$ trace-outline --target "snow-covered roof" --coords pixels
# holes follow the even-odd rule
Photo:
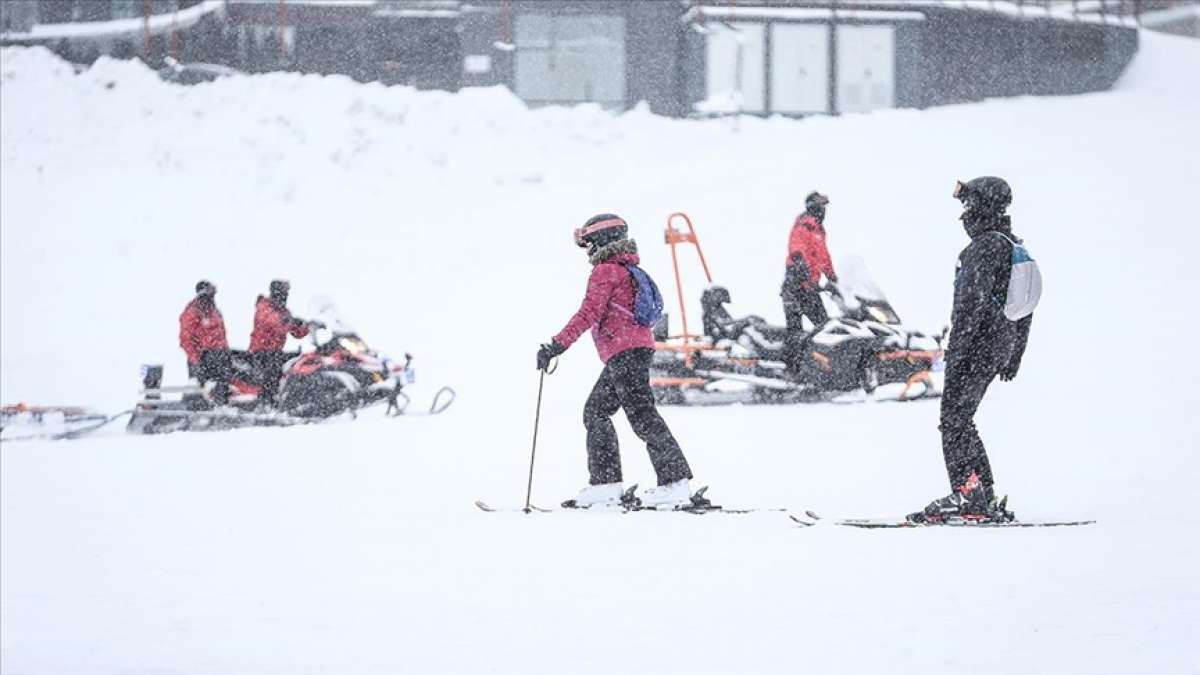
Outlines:
[[[1141,17],[1142,23],[1147,26],[1154,27],[1189,19],[1200,21],[1200,4],[1187,4],[1143,13]]]
[[[1101,0],[1076,0],[1072,2],[1050,2],[1043,6],[1009,0],[905,0],[895,3],[896,9],[880,9],[880,0],[815,0],[806,7],[790,7],[749,2],[735,4],[721,0],[694,3],[683,18],[686,22],[702,18],[784,20],[827,20],[837,19],[895,21],[924,19],[922,8],[953,9],[990,12],[1020,18],[1044,18],[1085,23],[1096,23],[1137,27],[1136,17],[1105,11],[1108,6]],[[848,8],[848,4],[872,7],[868,9]]]
[[[766,7],[701,5],[691,9],[682,17],[686,22],[701,17],[708,19],[767,19],[798,21],[807,20],[817,20],[826,21],[834,19],[895,21],[920,21],[925,19],[925,15],[919,11],[891,10],[872,10],[812,7]]]
[[[189,8],[169,13],[152,15],[146,18],[129,18],[104,21],[96,21],[38,24],[33,25],[30,31],[21,33],[13,32],[0,33],[0,39],[10,43],[31,42],[40,42],[65,38],[87,37],[96,38],[110,38],[125,35],[141,34],[146,31],[156,33],[187,28],[205,16],[222,12],[225,8],[225,0],[204,0],[204,2]]]

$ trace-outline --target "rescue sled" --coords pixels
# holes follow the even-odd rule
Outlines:
[[[48,406],[19,403],[0,407],[0,441],[29,440],[41,439],[50,440],[58,440],[78,437],[92,432],[129,413],[129,411],[115,415],[109,415],[92,409],[79,406]]]

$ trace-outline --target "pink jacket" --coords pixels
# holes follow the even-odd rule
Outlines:
[[[569,347],[586,331],[590,329],[600,358],[604,363],[617,354],[634,348],[654,348],[654,342],[651,329],[636,323],[633,312],[635,295],[635,286],[630,272],[624,268],[623,264],[639,264],[639,257],[633,253],[621,254],[595,265],[590,275],[585,297],[580,308],[554,340],[565,348]]]

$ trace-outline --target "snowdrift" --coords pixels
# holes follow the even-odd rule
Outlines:
[[[417,354],[418,379],[455,384],[460,401],[442,418],[158,439],[113,436],[69,443],[4,444],[2,461],[2,668],[7,672],[90,670],[313,672],[832,672],[1194,672],[1199,554],[1191,486],[1200,472],[1190,338],[1199,323],[1188,305],[1200,285],[1193,195],[1200,180],[1198,45],[1144,34],[1142,53],[1114,92],[1069,98],[1033,98],[815,119],[668,120],[640,108],[615,116],[593,107],[529,109],[502,88],[439,94],[296,74],[244,76],[193,87],[167,86],[141,65],[103,59],[81,75],[40,48],[0,52],[0,391],[4,402],[79,403],[119,410],[134,398],[139,363],[166,363],[168,378],[183,376],[175,321],[198,278],[213,279],[234,346],[248,340],[254,298],[273,277],[291,278],[294,298],[327,294],[376,347]],[[782,321],[777,295],[788,226],[811,188],[832,196],[827,225],[833,254],[860,253],[906,322],[933,327],[948,321],[954,258],[964,243],[951,185],[979,174],[1004,175],[1014,186],[1013,224],[1043,267],[1047,286],[1017,383],[996,385],[978,418],[1001,487],[1019,516],[1097,517],[1099,527],[1071,532],[861,532],[790,529],[785,518],[549,516],[538,520],[475,512],[472,499],[517,503],[523,494],[535,384],[534,351],[574,312],[588,269],[569,232],[594,212],[617,211],[632,224],[648,270],[664,280],[670,268],[661,233],[668,213],[686,209],[700,230],[718,281],[734,290],[734,307]],[[911,405],[667,411],[701,483],[727,504],[788,506],[850,516],[898,515],[945,491],[933,403]],[[586,340],[572,349],[548,383],[534,495],[544,506],[569,496],[585,480],[580,406],[599,367]],[[627,482],[648,482],[649,462],[621,421]]]

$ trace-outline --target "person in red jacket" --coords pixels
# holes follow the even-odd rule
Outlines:
[[[822,275],[830,281],[836,283],[837,279],[826,244],[826,234],[823,223],[829,198],[818,192],[811,192],[806,199],[806,211],[796,218],[789,237],[785,276],[781,291],[788,331],[802,331],[801,318],[807,315],[815,327],[820,327],[829,319],[819,296],[818,289]]]
[[[232,363],[223,318],[215,303],[216,288],[210,281],[202,280],[195,285],[196,296],[188,304],[179,317],[180,327],[179,342],[187,357],[189,375],[202,383],[213,381],[216,385],[212,391],[213,400],[222,404],[227,401],[229,383],[232,373]]]
[[[785,274],[780,294],[782,299],[791,350],[794,354],[807,337],[801,320],[807,315],[816,331],[829,320],[819,293],[821,276],[836,284],[837,279],[826,244],[826,234],[823,223],[829,198],[815,190],[807,196],[805,201],[806,211],[796,218],[789,237]]]
[[[309,328],[304,321],[292,316],[286,305],[291,285],[286,280],[275,280],[270,283],[268,296],[259,296],[256,301],[255,312],[249,347],[260,389],[260,401],[274,403],[282,375],[283,366],[292,355],[283,350],[288,334],[299,339],[309,335]]]
[[[657,410],[649,381],[649,369],[655,348],[651,328],[638,323],[635,318],[636,281],[627,266],[639,264],[636,242],[627,238],[628,228],[624,220],[613,214],[600,214],[588,220],[575,234],[576,244],[586,249],[592,267],[583,304],[563,329],[537,352],[537,368],[545,371],[554,357],[564,352],[585,332],[590,330],[604,368],[585,404],[584,413],[590,482],[568,506],[583,507],[619,505],[623,493],[621,464],[617,436],[611,417],[622,407],[635,433],[646,443],[658,485],[639,494],[644,506],[669,508],[691,504],[691,469],[675,438]]]

